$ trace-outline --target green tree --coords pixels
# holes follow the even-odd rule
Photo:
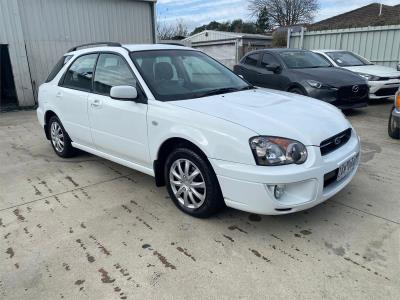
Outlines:
[[[272,29],[272,27],[270,21],[268,12],[266,8],[267,7],[263,7],[259,12],[257,16],[257,19],[255,24],[257,33],[265,33],[270,30]]]

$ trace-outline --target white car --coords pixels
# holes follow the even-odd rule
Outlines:
[[[70,157],[76,148],[83,150],[155,177],[157,186],[166,185],[171,198],[179,209],[193,216],[206,217],[217,212],[226,205],[244,211],[262,214],[286,214],[310,208],[328,199],[344,188],[356,174],[360,159],[360,140],[354,129],[341,112],[333,106],[307,97],[271,90],[255,88],[228,69],[202,52],[188,48],[168,45],[122,45],[111,43],[104,46],[82,49],[74,48],[61,59],[39,91],[38,119],[55,151],[61,157]]]
[[[393,68],[373,64],[366,59],[350,51],[336,50],[314,50],[312,51],[319,54],[322,56],[335,66],[338,67],[344,68],[359,74],[367,80],[370,87],[370,99],[377,99],[393,97],[400,86],[400,71]]]

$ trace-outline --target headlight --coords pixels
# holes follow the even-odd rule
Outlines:
[[[358,73],[360,76],[369,81],[379,81],[380,79],[380,77],[378,76],[376,76],[368,74],[362,73]]]
[[[312,87],[320,89],[324,87],[324,85],[320,82],[313,80],[307,80],[306,82]]]
[[[289,139],[276,137],[262,136],[250,138],[250,145],[257,164],[265,166],[273,166],[293,164],[301,164],[305,162],[307,158],[307,150],[305,146],[301,143],[297,141]]]

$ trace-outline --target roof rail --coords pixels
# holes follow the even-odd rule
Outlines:
[[[123,46],[119,43],[115,42],[93,42],[95,43],[90,43],[79,45],[68,50],[68,52],[72,52],[77,50],[79,48],[91,46],[106,45],[104,46],[115,47],[121,47]]]

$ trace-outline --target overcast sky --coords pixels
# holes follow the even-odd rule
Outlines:
[[[163,22],[173,22],[178,18],[185,20],[191,30],[199,25],[206,24],[213,20],[220,21],[232,20],[238,18],[249,19],[248,0],[158,0],[157,9],[159,20]],[[378,1],[364,0],[320,0],[320,9],[316,16],[316,21],[322,20],[341,13],[352,10],[357,8]],[[400,0],[385,0],[387,1],[380,1],[384,4],[391,5],[399,4]]]

